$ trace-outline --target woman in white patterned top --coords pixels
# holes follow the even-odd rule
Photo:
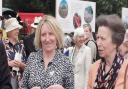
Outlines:
[[[40,22],[37,28],[35,35],[35,45],[38,50],[39,48],[38,52],[32,52],[28,58],[28,63],[25,69],[23,77],[23,85],[22,87],[26,89],[33,89],[39,87],[42,89],[74,89],[74,76],[71,62],[60,52],[60,48],[64,47],[63,46],[63,33],[58,25],[58,24],[54,17],[47,15],[43,17],[43,18]]]

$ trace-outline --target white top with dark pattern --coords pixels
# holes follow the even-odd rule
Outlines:
[[[40,89],[45,89],[51,85],[58,84],[62,85],[64,88],[65,89],[74,89],[74,81],[73,66],[68,58],[63,55],[60,51],[61,50],[57,50],[55,55],[53,59],[48,65],[47,69],[45,71],[44,62],[42,56],[42,51],[40,50],[37,52],[35,52],[31,53],[28,59],[28,62],[26,67],[24,71],[23,78],[23,86],[22,84],[23,89],[30,89],[35,86],[39,86],[42,88]]]

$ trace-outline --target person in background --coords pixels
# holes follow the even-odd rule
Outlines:
[[[119,50],[121,55],[126,59],[128,59],[128,30],[126,30],[126,31],[123,43],[120,45]]]
[[[81,26],[81,18],[79,14],[77,13],[75,13],[73,17],[73,23],[75,30],[76,28]]]
[[[67,49],[69,52],[69,57],[74,66],[74,72],[75,88],[73,89],[86,89],[88,88],[84,85],[87,85],[88,77],[87,79],[88,75],[88,71],[92,62],[91,53],[91,49],[87,46],[84,44],[84,38],[85,40],[84,35],[85,35],[84,30],[82,27],[77,27],[79,28],[75,29],[73,38],[75,45],[72,47],[67,48]]]
[[[67,48],[72,46],[71,42],[72,44],[72,39],[69,34],[70,33],[65,33],[64,36],[64,49],[63,47],[62,52],[65,56],[69,56],[69,51],[68,53]]]
[[[3,30],[0,26],[0,42],[2,40],[3,34]],[[0,21],[3,21],[4,20],[3,16],[0,16]]]
[[[7,57],[4,46],[2,41],[0,41],[0,89],[12,89],[11,82],[11,78],[8,64],[7,59]]]
[[[64,36],[64,46],[65,48],[70,47],[71,47],[71,44],[72,40],[69,34],[70,33],[65,33]]]
[[[25,67],[25,64],[27,60],[26,58],[26,54],[24,48],[23,41],[19,40],[18,37],[19,33],[19,29],[23,27],[18,23],[18,22],[16,18],[10,18],[6,20],[5,21],[5,26],[4,24],[5,30],[7,34],[8,39],[7,40],[3,40],[3,41],[5,48],[7,56],[8,62],[9,68],[10,66],[11,74],[11,81],[13,89],[17,89],[21,86],[18,85],[21,83],[22,74]]]
[[[0,40],[2,40],[3,35],[3,31],[0,27]]]
[[[40,15],[39,17],[35,17],[34,21],[31,25],[31,34],[23,38],[23,40],[24,44],[27,57],[28,57],[31,52],[35,52],[36,50],[34,44],[35,32],[37,27],[39,23],[42,18]]]
[[[27,66],[26,67],[23,76],[23,83],[22,88],[27,89],[34,89],[38,87],[38,88],[45,89],[74,89],[74,79],[73,66],[68,58],[62,54],[60,49],[63,48],[64,43],[63,40],[64,35],[58,24],[57,20],[53,17],[48,15],[45,15],[40,22],[36,30],[34,42],[36,48],[39,49],[37,52],[32,52],[28,58]]]
[[[98,28],[97,39],[96,41],[97,43],[99,54],[101,57],[101,59],[97,61],[93,64],[92,65],[89,72],[89,76],[88,87],[87,89],[126,89],[128,87],[128,82],[125,81],[128,81],[128,72],[126,76],[126,71],[128,63],[128,61],[124,59],[122,55],[119,53],[118,49],[121,44],[122,43],[124,39],[125,29],[123,24],[122,21],[119,16],[115,15],[102,15],[98,17],[97,20],[96,24]],[[124,88],[125,86],[126,88]]]
[[[85,34],[85,45],[86,45],[91,48],[91,54],[92,52],[91,56],[92,54],[92,60],[93,58],[92,63],[93,63],[99,59],[101,57],[99,57],[97,45],[93,37],[92,33],[92,29],[90,24],[84,24],[83,27]]]

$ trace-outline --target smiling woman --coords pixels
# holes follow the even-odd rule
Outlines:
[[[27,60],[29,60],[24,72],[23,79],[23,85],[22,87],[26,89],[33,89],[39,87],[42,89],[74,89],[74,78],[73,67],[71,63],[68,58],[63,55],[60,50],[63,46],[63,33],[58,24],[55,18],[51,16],[48,15],[44,16],[37,27],[35,35],[35,41],[34,39],[35,47],[39,50],[36,52],[31,53]]]
[[[19,89],[17,88],[21,86],[18,86],[19,82],[21,82],[21,80],[18,80],[17,77],[22,78],[21,76],[23,72],[25,66],[26,60],[27,62],[26,58],[26,54],[24,48],[23,42],[22,41],[18,39],[19,31],[20,27],[21,29],[22,27],[18,22],[16,18],[10,18],[6,20],[5,19],[5,23],[4,27],[5,25],[5,30],[7,33],[7,37],[9,38],[3,41],[5,48],[7,56],[8,62],[9,68],[10,66],[11,74],[12,74],[11,79],[13,81],[11,81],[13,89]],[[23,55],[19,57],[19,58],[15,56],[18,54]]]
[[[68,47],[67,50],[69,54],[69,57],[74,66],[74,79],[75,83],[74,85],[74,89],[87,89],[87,88],[86,84],[87,86],[88,76],[88,71],[90,67],[92,61],[91,54],[91,49],[89,47],[84,44],[85,40],[85,39],[84,35],[85,37],[84,29],[81,27],[77,27],[79,28],[75,29],[73,38],[75,45],[71,47]]]

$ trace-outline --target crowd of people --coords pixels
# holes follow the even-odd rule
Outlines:
[[[74,32],[70,33],[71,34],[66,33],[64,34],[58,22],[55,17],[49,15],[45,15],[42,17],[35,17],[34,21],[31,25],[32,29],[32,33],[30,35],[26,36],[22,39],[19,39],[19,30],[24,27],[20,25],[16,18],[12,17],[8,18],[9,19],[4,19],[4,27],[7,34],[7,39],[1,39],[0,44],[0,66],[1,64],[0,71],[0,89],[127,89],[128,87],[128,46],[128,30],[125,29],[123,24],[119,16],[114,14],[115,15],[100,15],[96,20],[97,32],[94,36],[91,26],[89,24],[85,24],[74,29]]]

